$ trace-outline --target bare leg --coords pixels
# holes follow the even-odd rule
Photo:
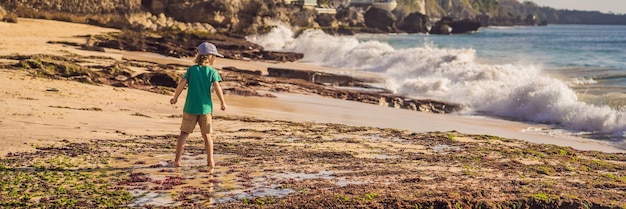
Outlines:
[[[180,159],[186,143],[186,139],[189,135],[189,133],[186,133],[181,131],[181,132],[178,139],[176,147],[176,155],[174,164],[176,168],[180,166]]]
[[[205,147],[207,155],[207,166],[214,167],[215,165],[213,157],[213,143],[210,134],[202,134],[202,138],[204,139]]]

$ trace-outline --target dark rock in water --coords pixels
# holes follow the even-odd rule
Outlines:
[[[462,20],[455,20],[450,17],[444,17],[440,19],[442,20],[437,21],[431,29],[430,34],[459,34],[477,31],[481,27],[481,23],[479,22],[466,19]]]
[[[455,34],[459,34],[478,31],[477,30],[482,26],[479,22],[470,20],[468,19],[458,21],[454,21],[449,24],[452,28],[452,33]]]
[[[429,33],[432,34],[451,34],[451,29],[449,25],[453,20],[453,18],[449,17],[444,17],[435,23],[435,24],[431,29]]]
[[[371,7],[365,12],[364,17],[365,23],[367,27],[382,31],[387,33],[394,32],[399,32],[395,25],[397,18],[390,12],[386,10],[374,7]]]
[[[429,24],[429,17],[425,15],[418,12],[414,12],[402,19],[398,25],[398,29],[402,30],[408,33],[425,33],[429,32],[428,28],[427,27]]]

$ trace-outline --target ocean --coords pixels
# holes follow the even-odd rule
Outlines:
[[[247,37],[250,41],[259,44],[268,50],[298,52],[304,54],[303,62],[376,74],[386,79],[382,86],[396,93],[419,99],[431,99],[462,104],[465,108],[455,114],[486,116],[534,124],[547,124],[554,128],[536,131],[545,134],[567,134],[607,142],[626,149],[626,35],[626,26],[580,25],[560,25],[512,27],[493,27],[481,28],[476,33],[451,35],[407,34],[360,34],[352,36],[334,36],[326,34],[319,30],[308,30],[297,36],[287,27],[279,25],[268,34]]]

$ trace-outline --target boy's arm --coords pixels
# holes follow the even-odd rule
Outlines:
[[[226,104],[224,98],[222,89],[219,83],[219,82],[215,81],[217,82],[213,82],[213,86],[219,100],[220,100],[221,104],[221,110],[225,111],[226,109]]]
[[[187,79],[182,78],[180,82],[179,82],[175,91],[174,97],[170,100],[170,104],[176,104],[179,96],[182,92],[187,83]]]

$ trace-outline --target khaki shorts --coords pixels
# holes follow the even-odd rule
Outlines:
[[[212,116],[211,114],[199,115],[191,114],[183,112],[183,117],[181,126],[180,130],[183,132],[188,133],[192,133],[197,123],[200,127],[201,133],[204,134],[208,134],[212,133]]]

